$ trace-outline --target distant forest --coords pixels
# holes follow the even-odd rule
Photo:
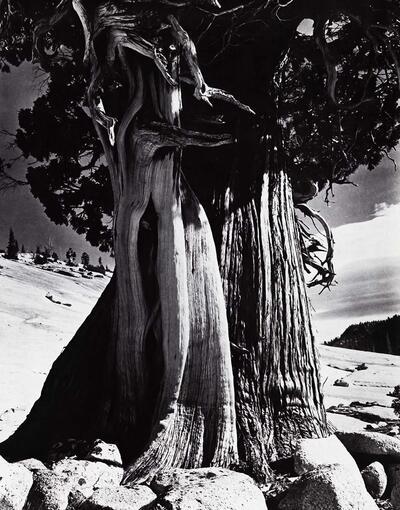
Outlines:
[[[400,315],[395,315],[385,320],[366,322],[352,325],[347,328],[341,336],[329,341],[325,342],[325,345],[381,353],[400,355]]]

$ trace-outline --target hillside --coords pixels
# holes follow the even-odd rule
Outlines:
[[[88,314],[109,280],[109,276],[103,277],[83,278],[77,269],[72,271],[63,264],[58,264],[52,269],[58,269],[64,273],[71,272],[71,277],[46,270],[46,266],[34,266],[27,255],[25,260],[18,262],[5,259],[0,254],[0,435],[0,440],[21,422],[31,406],[38,397],[45,378],[54,360],[71,338],[83,320]],[[58,301],[65,304],[59,304],[53,301]]]
[[[45,378],[53,362],[71,338],[91,309],[109,280],[110,274],[90,279],[83,277],[78,268],[71,269],[62,265],[41,268],[33,265],[28,259],[17,262],[4,259],[0,257],[0,440],[7,438],[23,420],[40,393]],[[322,378],[326,407],[332,409],[328,416],[336,427],[346,430],[355,430],[364,428],[368,422],[374,424],[384,421],[391,424],[395,418],[391,405],[392,397],[387,395],[400,380],[400,357],[338,348],[329,346],[319,346],[322,364]],[[336,380],[345,381],[345,385],[335,385]],[[364,370],[356,369],[361,364],[366,365]],[[60,269],[62,274],[53,272]],[[361,401],[361,406],[353,403]]]
[[[390,354],[400,355],[400,315],[395,315],[385,320],[366,322],[352,325],[347,328],[340,337],[334,339],[326,344],[327,345],[365,351]]]

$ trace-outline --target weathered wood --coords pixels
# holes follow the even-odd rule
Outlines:
[[[239,118],[229,111],[227,126],[234,135],[206,134],[182,128],[180,124],[182,106],[179,54],[181,49],[196,76],[197,96],[208,96],[192,44],[171,17],[175,35],[171,30],[152,40],[133,33],[146,12],[117,10],[124,2],[102,2],[89,14],[83,10],[85,2],[73,2],[85,24],[90,17],[92,30],[84,27],[91,66],[91,78],[88,93],[90,111],[108,163],[114,195],[114,244],[116,263],[114,279],[87,320],[53,366],[42,392],[27,420],[10,439],[0,445],[0,454],[12,460],[43,454],[52,441],[70,437],[98,437],[119,444],[126,469],[125,484],[147,480],[166,467],[228,466],[239,461],[261,481],[269,476],[268,462],[290,455],[293,442],[298,437],[319,436],[328,433],[319,382],[318,363],[311,326],[298,233],[290,185],[282,154],[276,118],[272,115],[273,95],[266,101],[266,83],[251,80],[260,73],[260,46],[248,47],[238,54],[238,70],[233,85],[242,98],[255,91],[256,118],[246,106]],[[104,82],[107,74],[116,70],[124,75],[125,108],[110,115],[108,106],[114,97]],[[203,160],[194,152],[182,164],[182,148],[192,145],[217,147],[236,141],[238,146],[212,164],[212,157]],[[212,222],[217,249],[206,213],[182,173],[200,175],[201,190],[207,197],[206,211]],[[206,177],[213,165],[221,165],[227,174],[217,190],[208,185]],[[265,80],[272,80],[273,70],[286,48],[278,47],[270,58],[271,69]],[[215,98],[225,99],[225,107],[243,105],[217,94],[225,89],[212,89]],[[232,76],[214,68],[213,73],[221,76],[223,88]],[[152,9],[148,22],[162,22]],[[99,46],[93,43],[101,34],[105,38]]]
[[[239,206],[238,196],[242,191],[243,183],[238,188],[233,180],[227,192],[221,244],[221,270],[227,307],[231,341],[234,345],[233,353],[239,450],[240,458],[258,479],[264,479],[268,474],[268,462],[290,456],[297,437],[318,437],[328,432],[319,379],[319,364],[310,319],[310,311],[304,278],[298,233],[289,178],[276,157],[272,140],[264,149],[272,151],[265,167],[258,170],[262,178],[260,188]]]

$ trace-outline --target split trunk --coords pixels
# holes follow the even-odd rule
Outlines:
[[[268,462],[290,456],[293,443],[298,437],[322,436],[328,432],[319,379],[318,359],[312,332],[296,218],[277,116],[271,112],[251,120],[240,120],[236,125],[238,142],[234,148],[210,149],[210,156],[199,156],[200,149],[183,150],[168,134],[158,137],[140,128],[135,119],[138,105],[147,105],[167,126],[181,127],[181,92],[179,86],[168,85],[141,57],[132,59],[121,51],[121,62],[127,63],[131,80],[126,110],[119,121],[114,146],[110,146],[105,129],[96,125],[104,145],[114,190],[114,242],[116,262],[115,274],[91,313],[52,368],[41,394],[26,421],[0,448],[0,454],[11,460],[43,455],[53,442],[72,437],[104,439],[119,444],[126,467],[125,483],[146,480],[165,467],[233,466],[239,463],[261,481],[269,476]],[[170,72],[179,73],[177,56]],[[196,195],[204,198],[204,210]]]

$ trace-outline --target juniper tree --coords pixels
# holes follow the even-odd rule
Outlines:
[[[154,1],[102,0],[63,0],[58,4],[45,0],[23,8],[13,0],[3,1],[3,66],[29,59],[31,48],[49,75],[48,89],[31,111],[22,111],[16,141],[26,157],[33,156],[38,162],[28,168],[27,181],[54,221],[68,223],[106,249],[110,244],[107,216],[113,216],[112,241],[116,264],[114,276],[96,306],[52,368],[41,394],[26,421],[0,448],[0,453],[11,459],[41,455],[52,442],[68,437],[101,438],[118,443],[126,466],[125,483],[145,480],[164,467],[232,466],[240,462],[261,481],[269,475],[269,462],[290,456],[297,437],[319,437],[328,433],[304,274],[304,270],[316,273],[311,284],[329,285],[333,279],[332,236],[327,223],[306,204],[323,187],[344,183],[361,163],[373,168],[398,141],[398,19],[400,8],[398,0],[342,1],[276,1],[226,2],[221,6],[214,0]],[[323,247],[301,218],[303,214],[320,223],[326,237]],[[297,28],[304,17],[313,20],[313,35],[298,34]],[[53,136],[45,140],[40,135],[45,123]]]

